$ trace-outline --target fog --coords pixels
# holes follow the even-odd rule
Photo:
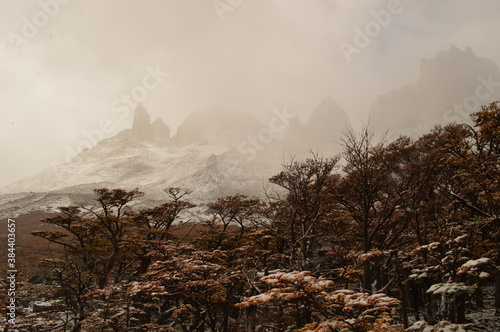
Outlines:
[[[371,104],[377,96],[410,83],[417,78],[421,59],[430,58],[454,44],[461,49],[470,46],[478,56],[500,62],[498,43],[500,2],[493,0],[463,1],[379,1],[325,0],[307,1],[293,0],[205,0],[201,1],[125,0],[100,1],[96,0],[0,1],[0,98],[2,105],[0,120],[1,186],[65,161],[69,153],[86,137],[109,137],[132,124],[133,105],[139,98],[154,118],[161,117],[174,132],[190,112],[209,109],[218,106],[254,115],[263,120],[270,118],[273,109],[285,107],[305,121],[323,98],[330,96],[347,112],[353,125],[366,121]],[[368,38],[359,37],[359,31],[370,32]]]

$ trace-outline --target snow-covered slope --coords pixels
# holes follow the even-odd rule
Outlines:
[[[137,106],[132,128],[124,130],[111,138],[100,141],[93,147],[81,152],[69,162],[50,168],[0,189],[0,209],[4,218],[6,213],[22,213],[38,210],[52,212],[59,206],[75,204],[79,205],[92,199],[93,190],[97,188],[120,188],[129,190],[137,188],[145,194],[137,204],[146,204],[167,199],[164,189],[171,187],[180,187],[191,191],[190,200],[199,204],[210,202],[221,196],[240,194],[251,196],[260,196],[270,177],[279,171],[284,158],[290,154],[297,154],[296,146],[311,147],[316,151],[333,142],[322,142],[340,134],[340,128],[344,129],[349,122],[344,112],[331,100],[325,100],[312,116],[314,129],[303,125],[299,133],[285,123],[279,125],[286,130],[269,140],[269,128],[251,115],[217,109],[192,114],[179,129],[176,136],[171,139],[169,128],[160,120],[151,121],[149,114],[141,104]]]
[[[180,148],[170,147],[158,147],[150,143],[138,140],[111,138],[100,142],[92,149],[82,152],[70,162],[50,168],[36,175],[24,179],[1,189],[0,204],[3,212],[15,212],[16,208],[25,211],[36,210],[51,211],[50,207],[55,207],[73,204],[90,200],[93,189],[105,187],[109,188],[138,189],[146,193],[143,199],[159,201],[167,198],[163,189],[170,187],[182,187],[192,191],[191,199],[197,202],[208,202],[220,196],[240,193],[250,195],[257,195],[262,187],[262,183],[273,174],[263,165],[249,162],[240,154],[223,146],[189,146]]]
[[[105,187],[137,188],[160,193],[164,187],[179,186],[188,188],[196,192],[200,195],[212,192],[221,186],[228,186],[232,184],[245,189],[253,181],[260,181],[262,175],[259,169],[247,169],[252,166],[228,148],[223,146],[197,146],[193,145],[181,148],[171,147],[158,147],[150,143],[138,140],[110,138],[99,142],[94,148],[82,152],[70,162],[50,168],[38,174],[24,179],[2,188],[1,193],[43,192],[59,192],[82,193],[88,192],[88,188]]]

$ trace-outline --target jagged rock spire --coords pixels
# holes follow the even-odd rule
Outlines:
[[[132,132],[139,138],[143,139],[147,137],[150,133],[150,116],[148,112],[142,104],[138,103],[135,110],[132,128]]]
[[[150,129],[152,133],[153,139],[154,140],[159,142],[163,141],[166,141],[170,139],[170,128],[165,124],[161,118],[158,118],[151,124]]]
[[[135,110],[132,128],[130,131],[130,136],[134,138],[161,144],[167,142],[170,138],[170,129],[159,117],[152,124],[150,115],[142,103],[138,103]]]

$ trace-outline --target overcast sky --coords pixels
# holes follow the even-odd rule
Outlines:
[[[24,0],[0,2],[0,156],[0,187],[65,160],[69,153],[91,137],[110,136],[131,125],[132,115],[123,96],[133,93],[129,105],[140,99],[154,118],[160,116],[174,130],[190,112],[209,109],[218,106],[254,114],[264,120],[273,109],[285,107],[305,120],[324,97],[331,96],[347,112],[354,125],[367,118],[370,106],[376,96],[412,82],[417,78],[421,58],[431,58],[454,43],[461,49],[469,45],[479,57],[489,58],[500,64],[499,31],[500,0],[385,1],[363,0],[113,0]],[[363,41],[356,31],[367,29],[372,36]],[[346,44],[358,49],[346,57]],[[374,13],[378,13],[380,23],[376,22]]]

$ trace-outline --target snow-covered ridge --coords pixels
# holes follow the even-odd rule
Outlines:
[[[120,188],[129,190],[137,188],[146,194],[141,200],[160,201],[166,199],[164,188],[179,187],[193,191],[189,198],[196,203],[206,203],[222,196],[240,194],[259,197],[269,177],[279,172],[284,157],[295,155],[307,155],[311,149],[327,154],[335,154],[335,149],[331,148],[332,143],[342,130],[350,126],[347,114],[331,99],[326,98],[313,113],[311,126],[319,124],[321,128],[311,128],[306,125],[296,126],[280,123],[284,130],[270,140],[258,140],[258,146],[253,147],[251,139],[259,138],[259,134],[269,131],[269,127],[250,115],[218,109],[192,114],[179,129],[175,137],[170,137],[170,129],[159,118],[152,123],[148,112],[140,103],[137,107],[132,127],[124,130],[113,137],[98,142],[94,147],[82,151],[70,161],[47,169],[37,174],[18,181],[0,189],[0,208],[11,213],[17,210],[25,212],[36,210],[51,212],[58,206],[79,203],[77,197],[91,199],[95,188]],[[247,149],[253,149],[254,154],[250,159]],[[246,144],[246,150],[242,152],[239,146]],[[60,202],[51,202],[57,197]]]

